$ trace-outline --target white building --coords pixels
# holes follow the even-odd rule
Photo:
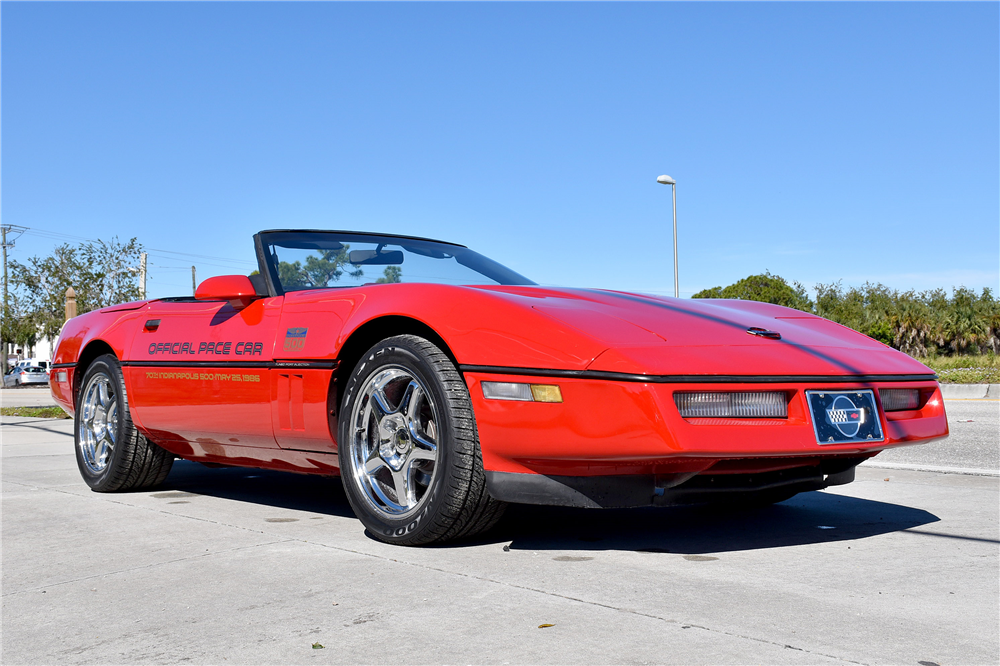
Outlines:
[[[35,359],[41,361],[51,361],[55,346],[56,340],[50,340],[46,338],[41,338],[32,346],[26,348],[8,342],[8,364],[12,366],[21,360],[28,359]]]

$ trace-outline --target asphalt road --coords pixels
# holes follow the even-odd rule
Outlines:
[[[180,460],[163,488],[152,492],[106,495],[90,492],[76,472],[69,421],[2,418],[2,663],[536,663],[995,664],[1000,662],[1000,478],[990,476],[862,467],[854,484],[806,494],[766,509],[730,512],[685,508],[617,512],[514,506],[496,529],[478,542],[424,549],[391,547],[370,539],[353,516],[337,480],[254,470],[212,469]],[[997,447],[996,402],[984,406],[994,434],[982,441],[953,426],[948,455],[927,460],[988,464]]]
[[[33,407],[56,406],[52,397],[48,386],[43,387],[5,387],[0,390],[0,407],[13,407],[28,406]]]
[[[1000,400],[945,399],[945,404],[950,434],[947,439],[929,444],[903,447],[882,452],[865,465],[874,466],[890,466],[899,465],[924,469],[960,469],[964,471],[1000,474]]]

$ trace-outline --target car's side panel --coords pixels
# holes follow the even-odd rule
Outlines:
[[[290,450],[273,447],[252,447],[223,443],[191,441],[193,442],[169,442],[163,447],[181,457],[203,463],[231,466],[257,468],[331,476],[339,475],[337,456],[330,453]]]
[[[281,448],[325,452],[336,452],[335,390],[331,393],[334,371],[337,366],[337,349],[334,345],[339,338],[344,314],[350,311],[354,301],[340,297],[340,291],[325,290],[314,292],[291,292],[285,295],[274,347],[274,356],[277,366],[270,372],[273,428],[277,443]]]
[[[304,368],[290,363],[270,370],[271,402],[271,416],[275,440],[281,448],[298,450],[336,453],[335,428],[331,428],[331,419],[336,415],[330,413],[337,408],[330,401],[331,382],[333,375],[333,368]]]
[[[156,442],[199,442],[207,446],[218,445],[272,448],[276,446],[271,424],[271,386],[269,370],[273,360],[274,340],[282,298],[261,298],[238,312],[223,302],[153,302],[144,312],[136,327],[138,331],[125,357],[126,375],[131,395],[130,403],[141,427]]]

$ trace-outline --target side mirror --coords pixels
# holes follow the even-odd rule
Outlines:
[[[196,290],[195,295],[196,300],[217,301],[228,300],[234,309],[239,310],[248,306],[251,302],[259,297],[250,279],[242,275],[228,275],[208,278],[201,283]]]

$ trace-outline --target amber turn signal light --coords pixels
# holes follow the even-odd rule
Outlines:
[[[515,401],[528,401],[552,403],[563,403],[560,387],[556,385],[531,384],[507,382],[489,382],[485,381],[481,383],[484,397],[488,399]]]

